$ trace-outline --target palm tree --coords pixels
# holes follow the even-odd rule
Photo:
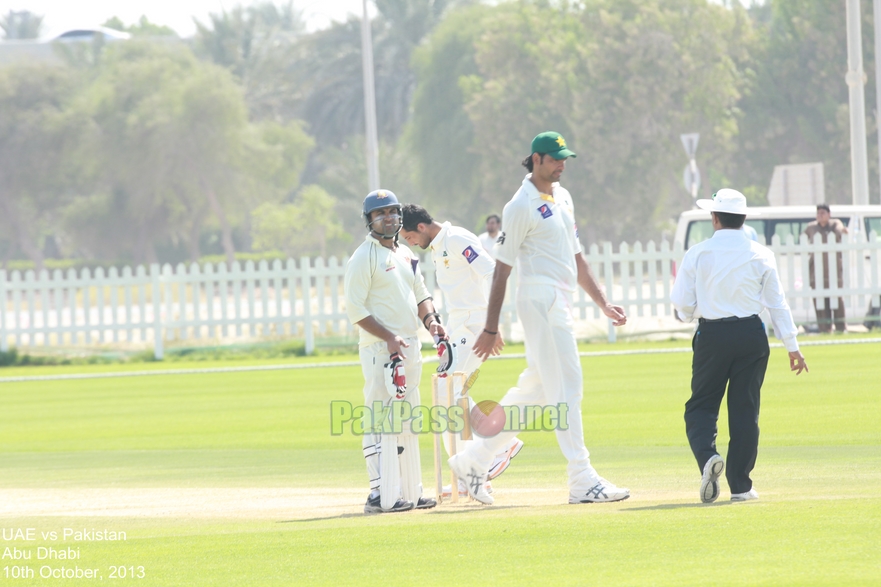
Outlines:
[[[197,32],[195,46],[197,54],[231,70],[239,79],[244,81],[260,59],[272,47],[282,42],[287,43],[305,30],[305,23],[302,17],[302,12],[294,9],[292,0],[288,0],[287,4],[277,5],[272,2],[265,2],[246,8],[238,5],[229,12],[225,11],[219,14],[209,14],[210,23],[206,25],[196,19]]]
[[[356,17],[304,38],[290,62],[290,71],[301,83],[299,114],[307,122],[319,145],[341,145],[347,138],[364,132],[360,21]],[[396,140],[408,119],[416,78],[410,66],[411,54],[436,26],[447,9],[455,4],[464,4],[464,0],[376,0],[378,15],[372,24],[378,130],[383,140]]]
[[[42,26],[43,16],[39,16],[27,10],[17,11],[10,10],[5,17],[0,18],[0,27],[4,31],[3,40],[13,40],[36,39],[39,37]]]

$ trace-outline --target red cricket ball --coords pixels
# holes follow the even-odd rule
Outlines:
[[[475,405],[470,412],[470,419],[471,427],[474,433],[482,437],[489,437],[497,435],[504,428],[506,421],[506,415],[504,409],[496,402],[489,400],[484,400]]]

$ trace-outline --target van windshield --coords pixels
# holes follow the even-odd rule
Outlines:
[[[685,241],[685,247],[686,249],[712,237],[714,232],[711,220],[696,220],[689,223]],[[755,230],[759,238],[759,242],[761,242],[761,238],[765,233],[765,221],[756,219],[749,219],[744,222]]]
[[[816,220],[815,216],[802,218],[782,219],[765,219],[753,218],[747,219],[746,224],[755,229],[759,237],[759,242],[763,242],[762,236],[765,244],[770,244],[774,236],[778,236],[782,244],[786,242],[788,235],[792,235],[794,241],[797,242],[809,223]],[[710,220],[696,220],[689,223],[685,241],[686,249],[712,237],[714,231]],[[875,230],[881,238],[881,218],[867,218],[867,233]],[[849,223],[850,217],[841,217],[840,219],[846,227]]]

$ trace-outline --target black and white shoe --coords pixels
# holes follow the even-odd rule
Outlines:
[[[364,507],[364,513],[367,514],[386,513],[408,511],[415,508],[413,502],[401,499],[400,499],[389,509],[383,509],[381,506],[381,499],[378,494],[374,497],[369,497]]]
[[[597,483],[585,491],[581,490],[570,491],[569,504],[596,503],[613,502],[625,500],[631,496],[628,488],[620,488],[605,479],[600,478]]]
[[[721,456],[717,454],[712,456],[704,465],[700,488],[700,496],[702,503],[712,503],[719,497],[720,491],[718,480],[724,469],[724,461]]]
[[[429,509],[433,508],[437,505],[437,501],[435,499],[431,498],[420,497],[417,502],[415,509]]]

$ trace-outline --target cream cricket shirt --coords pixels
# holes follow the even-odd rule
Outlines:
[[[463,228],[451,226],[450,222],[444,222],[440,231],[430,244],[431,256],[436,269],[436,279],[438,285],[444,293],[448,312],[475,311],[486,311],[492,275],[496,264],[479,241],[477,236]]]
[[[421,324],[418,317],[417,305],[430,297],[418,266],[418,258],[405,246],[399,243],[395,251],[382,246],[378,240],[369,234],[347,262],[344,283],[348,318],[354,324],[369,316],[373,316],[377,321],[394,334],[403,338],[416,336]],[[360,328],[359,346],[363,347],[382,340]]]
[[[517,263],[520,285],[551,285],[573,293],[577,287],[577,268],[574,256],[582,251],[574,218],[574,208],[570,193],[557,183],[553,184],[553,195],[541,194],[531,181],[531,174],[527,174],[520,189],[506,205],[503,212],[503,231],[494,249],[496,260],[512,266]]]

